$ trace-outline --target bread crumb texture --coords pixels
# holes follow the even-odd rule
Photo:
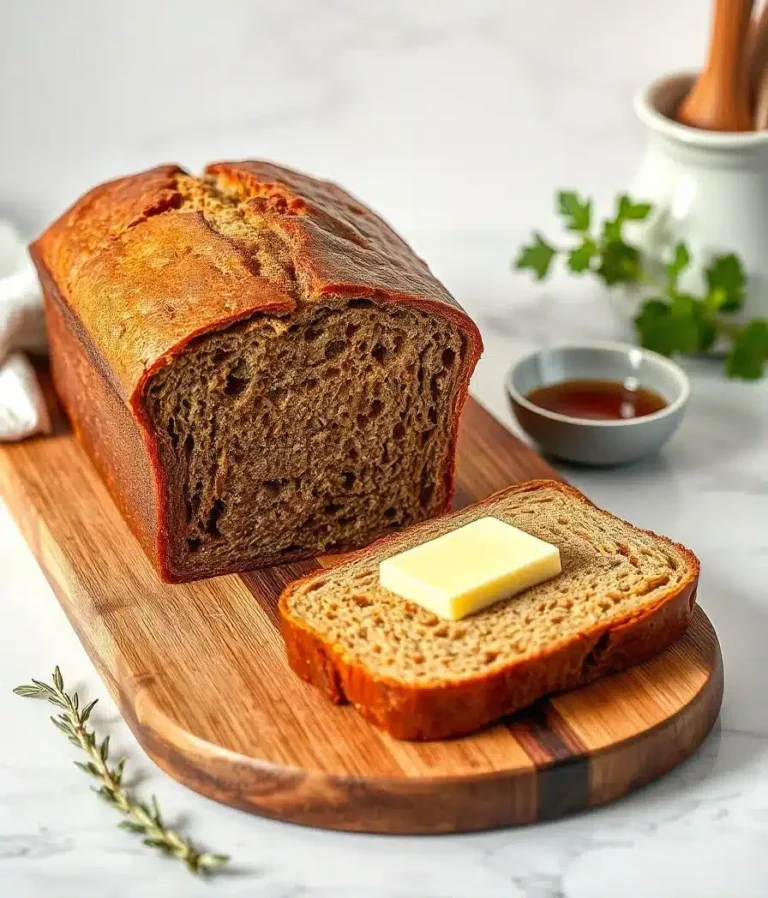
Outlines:
[[[175,166],[164,166],[94,188],[45,233],[36,246],[77,318],[76,327],[114,388],[148,430],[159,464],[169,569],[181,579],[242,568],[251,558],[261,563],[362,546],[388,530],[443,512],[449,500],[458,416],[481,344],[477,329],[425,265],[384,221],[335,185],[263,162],[214,163],[198,178]]]
[[[556,484],[531,491],[511,491],[472,508],[451,519],[451,529],[490,514],[560,548],[563,571],[559,576],[458,622],[448,622],[382,588],[378,582],[379,561],[447,531],[445,522],[434,521],[373,547],[372,551],[337,568],[306,579],[284,594],[283,613],[313,631],[347,662],[362,664],[370,673],[412,685],[444,684],[486,675],[552,649],[594,629],[643,612],[690,580],[693,556],[681,547],[639,530],[598,509]]]
[[[254,273],[293,299],[296,307],[290,317],[265,314],[204,337],[153,376],[148,389],[149,409],[168,468],[176,473],[176,488],[183,494],[185,543],[179,551],[186,569],[226,565],[237,558],[313,553],[366,544],[386,530],[423,519],[444,507],[448,495],[444,471],[449,463],[450,420],[454,415],[466,345],[458,327],[418,309],[379,305],[363,297],[304,301],[311,285],[298,283],[292,249],[277,231],[256,225],[261,217],[306,215],[306,205],[274,185],[245,185],[210,176],[204,180],[180,175],[176,183],[184,198],[179,211],[199,212],[211,228],[236,244]],[[327,218],[322,223],[353,242],[364,242],[364,237]]]

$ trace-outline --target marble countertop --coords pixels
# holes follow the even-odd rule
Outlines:
[[[218,0],[215,15],[233,26],[213,29],[209,3],[187,2],[183,17],[156,2],[43,4],[40,0],[9,0],[0,11],[0,32],[15,36],[0,58],[0,76],[14,88],[0,92],[0,210],[35,230],[93,181],[165,159],[196,165],[215,157],[266,156],[337,178],[383,212],[414,244],[480,324],[487,347],[473,382],[473,392],[503,423],[513,427],[503,396],[502,375],[518,354],[560,339],[616,337],[627,332],[597,287],[559,277],[542,288],[510,272],[510,258],[531,227],[552,228],[551,199],[555,186],[578,186],[606,200],[623,187],[639,157],[643,136],[629,108],[632,91],[664,71],[696,64],[707,32],[702,5],[692,0],[502,2],[498,0],[391,0],[387,3]],[[562,469],[566,477],[611,511],[692,546],[702,559],[700,601],[721,636],[727,686],[720,723],[696,755],[662,780],[613,805],[555,823],[474,835],[411,838],[334,834],[254,818],[205,800],[165,777],[146,759],[114,707],[7,512],[0,510],[0,601],[4,610],[0,652],[0,895],[23,898],[223,895],[256,898],[654,898],[759,898],[768,894],[768,677],[763,648],[768,626],[768,472],[768,386],[726,382],[715,363],[689,363],[694,393],[683,425],[661,455],[621,470]],[[142,794],[156,793],[167,815],[207,847],[233,854],[232,870],[209,883],[197,882],[117,828],[113,812],[90,795],[69,748],[53,731],[44,708],[10,694],[18,682],[47,676],[56,662],[79,689],[102,700],[93,718],[128,760]]]

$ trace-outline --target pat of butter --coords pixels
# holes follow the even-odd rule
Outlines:
[[[496,518],[485,517],[380,562],[380,582],[383,587],[445,619],[458,620],[558,575],[562,571],[558,548]]]

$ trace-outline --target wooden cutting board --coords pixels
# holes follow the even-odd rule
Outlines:
[[[276,625],[276,599],[283,585],[317,565],[309,562],[179,586],[160,583],[84,454],[59,416],[56,436],[0,447],[0,485],[17,521],[82,642],[141,745],[164,771],[196,791],[244,810],[297,823],[342,830],[396,833],[430,833],[468,831],[551,818],[612,800],[668,771],[695,750],[717,719],[723,688],[722,662],[716,636],[705,614],[699,610],[686,636],[650,663],[547,701],[471,737],[437,743],[416,744],[394,741],[363,720],[352,707],[335,707],[291,674]],[[517,481],[557,474],[472,400],[463,417],[459,448],[458,508]]]

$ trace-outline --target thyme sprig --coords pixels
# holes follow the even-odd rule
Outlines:
[[[93,791],[127,818],[118,824],[122,829],[144,836],[143,844],[157,849],[167,856],[183,861],[188,869],[195,874],[211,872],[223,866],[230,859],[225,855],[199,851],[193,843],[165,825],[156,799],[153,795],[149,805],[136,800],[122,783],[126,758],[122,757],[113,765],[109,764],[109,735],[99,742],[94,731],[86,726],[98,698],[81,708],[78,692],[70,694],[65,690],[62,675],[58,666],[53,671],[52,685],[33,679],[31,683],[15,687],[14,693],[23,697],[43,699],[61,709],[59,714],[51,717],[53,724],[68,737],[69,741],[88,756],[88,762],[74,762],[78,768],[99,782],[99,787],[92,787]]]

